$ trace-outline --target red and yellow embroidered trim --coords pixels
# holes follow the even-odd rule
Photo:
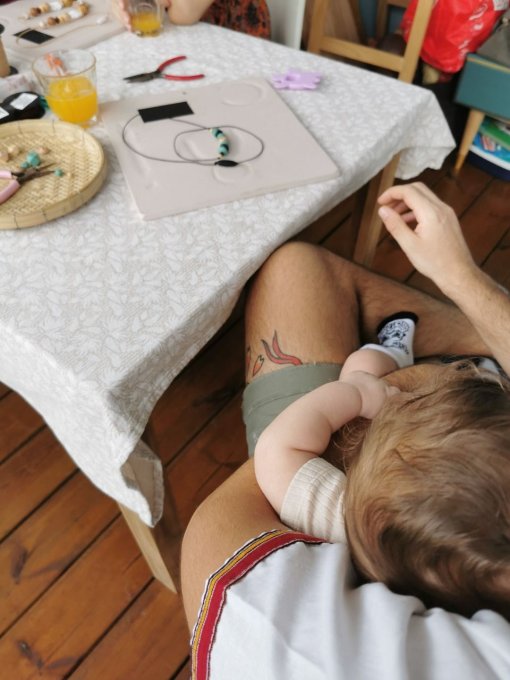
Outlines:
[[[239,580],[255,566],[269,555],[282,548],[297,542],[314,543],[322,543],[323,540],[314,538],[298,532],[276,530],[265,533],[249,542],[236,553],[217,571],[210,577],[202,603],[198,619],[193,632],[192,643],[192,680],[205,680],[209,679],[210,663],[210,656],[217,625],[220,617],[228,587]]]

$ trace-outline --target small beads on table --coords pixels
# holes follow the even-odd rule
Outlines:
[[[54,175],[58,177],[60,177],[64,176],[64,171],[60,168],[56,168],[54,172]]]

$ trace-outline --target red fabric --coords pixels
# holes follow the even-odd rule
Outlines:
[[[437,0],[433,9],[420,55],[425,62],[440,71],[448,73],[455,73],[463,67],[467,53],[475,51],[489,36],[496,22],[505,10],[494,10],[495,0]],[[418,0],[412,0],[405,13],[401,25],[405,41],[408,39]],[[502,4],[500,0],[498,7]]]

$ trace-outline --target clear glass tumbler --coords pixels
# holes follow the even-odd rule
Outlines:
[[[43,93],[51,110],[60,120],[87,127],[97,122],[98,102],[96,83],[96,61],[93,54],[85,50],[72,49],[70,50],[58,50],[39,57],[33,64],[33,70],[43,89]]]

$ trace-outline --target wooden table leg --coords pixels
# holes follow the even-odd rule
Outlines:
[[[119,504],[120,509],[131,532],[154,577],[172,591],[178,593],[180,589],[180,578],[179,567],[182,532],[175,508],[169,492],[165,488],[165,494],[163,514],[157,525],[153,528],[146,525],[135,512]]]
[[[393,184],[400,154],[396,154],[390,162],[370,181],[366,195],[365,202],[361,215],[353,259],[354,261],[367,267],[371,266],[375,253],[381,231],[382,223],[378,215],[378,207],[377,200],[380,194],[382,193]]]
[[[485,114],[479,110],[471,109],[469,114],[467,120],[462,139],[459,148],[455,165],[453,171],[455,177],[459,174],[474,138],[483,121]]]
[[[171,491],[165,482],[164,487],[164,499],[162,516],[157,525],[153,528],[146,525],[135,512],[119,504],[120,509],[131,532],[154,577],[171,590],[177,593],[180,589],[180,551],[183,532],[178,516]],[[142,439],[157,453],[157,444],[151,422],[150,420]]]

